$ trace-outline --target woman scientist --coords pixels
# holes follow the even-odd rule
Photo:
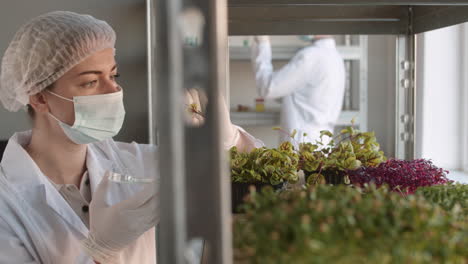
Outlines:
[[[41,15],[20,28],[7,49],[2,61],[0,79],[0,99],[6,110],[15,111],[27,105],[33,124],[33,130],[14,134],[8,142],[0,168],[0,263],[155,263],[155,242],[154,227],[158,220],[158,193],[153,193],[157,188],[156,147],[145,145],[114,142],[111,138],[119,132],[124,120],[123,91],[116,81],[118,73],[114,55],[115,33],[109,25],[88,15],[58,11]],[[222,121],[226,128],[225,147],[236,145],[242,148],[254,147],[257,141],[241,129],[231,124],[225,107]],[[109,179],[110,172],[127,173],[136,177],[156,179],[155,184],[123,184]],[[192,101],[199,100],[190,96]]]

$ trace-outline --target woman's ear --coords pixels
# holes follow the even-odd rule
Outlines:
[[[45,113],[49,112],[49,107],[48,105],[46,96],[41,92],[38,93],[30,96],[29,99],[29,103],[36,113]]]

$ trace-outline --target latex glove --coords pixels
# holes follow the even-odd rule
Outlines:
[[[236,146],[240,138],[240,132],[237,126],[233,125],[230,118],[230,113],[226,103],[223,97],[221,96],[217,99],[219,99],[220,111],[220,121],[222,129],[224,149],[229,149],[234,146]]]
[[[236,146],[240,152],[249,151],[254,148],[264,146],[263,142],[255,138],[239,127],[232,124],[230,117],[229,109],[223,97],[219,96],[218,98],[220,107],[219,116],[220,114],[220,121],[222,132],[222,137],[224,149],[229,150],[231,147]],[[204,122],[204,117],[206,112],[207,98],[203,91],[196,89],[191,89],[186,91],[185,96],[185,101],[187,109],[186,113],[186,122],[191,125],[196,126],[201,126]]]
[[[207,97],[201,90],[194,88],[185,91],[185,105],[187,109],[186,114],[186,122],[193,126],[201,126],[204,122],[204,118],[206,111],[206,106],[208,102]],[[235,145],[239,139],[239,132],[238,128],[231,123],[229,111],[224,98],[221,96],[218,98],[220,106],[220,121],[222,129],[223,136],[222,136],[225,149],[228,149]]]
[[[256,43],[259,43],[270,42],[270,40],[269,36],[265,36],[259,35],[261,36],[254,36],[254,39]]]
[[[119,258],[120,252],[132,243],[144,233],[156,225],[159,220],[159,192],[156,188],[156,182],[152,183],[121,183],[109,181],[110,172],[107,172],[94,194],[89,208],[90,212],[90,230],[87,238],[81,242],[84,249],[95,261],[102,263],[115,263]],[[111,205],[110,200],[116,202]]]
[[[229,109],[223,97],[219,97],[220,111],[220,120],[222,127],[224,149],[228,150],[235,145],[240,152],[248,152],[255,148],[263,147],[265,145],[261,140],[257,139],[240,127],[235,125],[231,122]]]
[[[204,115],[206,107],[207,102],[207,98],[205,94],[197,89],[193,88],[185,91],[185,119],[187,123],[193,126],[201,126],[204,122]]]

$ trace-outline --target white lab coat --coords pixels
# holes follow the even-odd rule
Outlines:
[[[60,264],[77,263],[82,264],[94,263],[92,259],[83,252],[79,241],[87,237],[88,230],[79,217],[72,209],[37,166],[21,145],[25,145],[30,141],[31,131],[17,133],[9,140],[1,163],[0,178],[0,263],[56,263]],[[145,177],[156,177],[157,168],[156,159],[156,147],[147,145],[120,143],[109,140],[88,145],[87,158],[87,165],[92,192],[96,189],[106,170],[122,170],[121,165],[112,162],[117,159],[115,149],[119,149],[123,161],[131,173]],[[156,264],[155,243],[155,232],[153,227],[121,253],[121,263]]]
[[[263,41],[253,47],[252,52],[252,61],[254,68],[258,94],[266,99],[281,99],[281,108],[280,123],[282,129],[290,133],[296,128],[297,132],[296,143],[306,141],[312,142],[319,138],[320,130],[329,130],[333,132],[334,126],[339,117],[343,101],[345,85],[345,72],[343,60],[337,50],[334,39],[321,39],[316,41],[312,45],[301,50],[293,57],[289,63],[277,71],[273,72],[271,46],[269,41]],[[287,135],[281,134],[281,141],[291,140]],[[308,137],[302,138],[303,133],[307,133]]]

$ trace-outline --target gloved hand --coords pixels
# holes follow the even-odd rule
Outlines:
[[[270,40],[269,36],[265,36],[259,35],[261,36],[254,36],[254,39],[256,43],[270,42]]]
[[[207,102],[207,98],[204,93],[200,92],[195,88],[193,88],[185,91],[185,110],[186,108],[185,115],[185,119],[187,123],[193,126],[201,126],[204,122],[204,115]]]
[[[207,98],[205,94],[197,89],[193,88],[185,91],[185,105],[187,109],[186,122],[193,126],[201,126],[204,122],[204,117],[206,112]],[[218,97],[220,107],[220,120],[223,132],[223,143],[225,148],[228,149],[235,145],[239,139],[239,132],[238,128],[231,123],[229,111],[224,98],[222,96]]]
[[[238,143],[240,137],[240,133],[238,127],[232,124],[230,117],[230,113],[226,103],[223,97],[221,96],[219,97],[218,97],[220,108],[220,121],[222,129],[223,137],[222,136],[223,140],[224,149],[229,149],[234,146]]]
[[[110,172],[106,172],[106,174],[97,188],[90,204],[90,230],[87,238],[81,242],[84,249],[95,261],[102,263],[112,263],[116,262],[121,251],[128,246],[144,233],[156,225],[159,220],[159,190],[156,189],[156,182],[150,183],[121,183],[109,181]]]

